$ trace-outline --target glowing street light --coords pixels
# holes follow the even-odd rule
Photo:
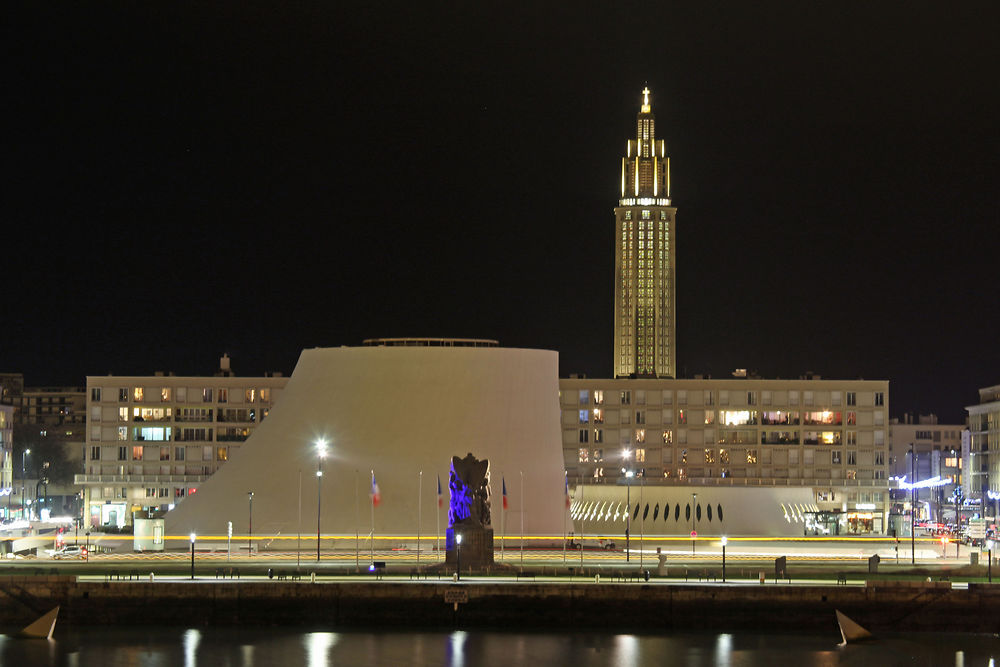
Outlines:
[[[322,478],[323,474],[322,469],[322,461],[326,454],[326,449],[327,441],[321,438],[315,442],[317,457],[317,470],[316,474],[317,478],[317,546],[316,557],[317,563],[320,562],[321,515],[321,494]]]
[[[22,453],[22,485],[21,489],[22,493],[21,503],[22,515],[22,519],[29,519],[25,512],[25,487],[26,473],[25,456],[31,453],[31,449],[25,449]]]
[[[248,491],[249,511],[248,538],[248,557],[252,556],[252,504],[254,495],[254,491]]]
[[[461,533],[456,533],[455,537],[456,543],[456,581],[460,581],[461,570],[460,563],[460,557],[461,549],[462,537]]]
[[[190,535],[191,563],[191,574],[190,576],[191,580],[194,580],[195,556],[195,549],[196,535],[193,531]]]
[[[630,525],[632,514],[632,510],[630,502],[630,479],[634,476],[634,472],[623,467],[621,472],[625,475],[627,491],[626,512],[626,529],[625,533],[626,541],[626,561],[630,562]],[[628,450],[625,450],[624,456],[628,457]]]

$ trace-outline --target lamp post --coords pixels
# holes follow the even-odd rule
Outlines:
[[[988,583],[992,583],[992,576],[991,572],[992,560],[992,551],[994,544],[993,540],[988,540],[986,543],[988,550],[988,566],[987,570],[988,574]]]
[[[326,453],[326,446],[327,442],[323,439],[316,441],[317,463],[317,470],[316,474],[317,478],[317,544],[316,557],[317,563],[320,562],[321,515],[321,494],[322,478],[323,474],[322,469],[322,461]]]
[[[722,551],[722,580],[724,584],[726,580],[726,553],[727,537],[723,535],[721,539]]]
[[[694,556],[696,549],[696,503],[697,493],[692,493],[692,553]]]
[[[632,509],[630,503],[630,481],[634,474],[633,471],[622,468],[622,471],[626,479],[627,494],[626,509],[626,528],[625,532],[626,544],[626,561],[630,563],[630,525],[632,513]]]
[[[248,535],[248,557],[252,556],[252,504],[254,495],[254,491],[248,491],[249,512]]]
[[[911,565],[915,565],[915,513],[916,509],[915,500],[915,455],[912,442],[910,446],[911,470],[910,482],[911,486]]]
[[[194,580],[195,556],[195,549],[196,535],[193,531],[190,535],[191,566],[191,574],[190,576],[191,580]]]
[[[31,453],[31,449],[25,449],[22,453],[22,476],[21,499],[22,519],[28,519],[25,509],[25,495],[26,473],[25,456]]]
[[[456,543],[456,581],[460,581],[461,572],[460,561],[461,548],[462,536],[460,533],[456,533],[455,537]]]

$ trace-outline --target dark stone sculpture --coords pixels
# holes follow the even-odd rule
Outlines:
[[[465,458],[453,457],[449,480],[450,497],[449,518],[449,526],[460,524],[466,526],[491,526],[489,474],[489,460],[479,461],[470,452]]]
[[[489,475],[489,460],[477,460],[470,452],[463,458],[456,456],[452,458],[449,480],[450,499],[449,506],[449,526],[446,533],[446,567],[462,567],[463,571],[487,571],[494,566],[493,553],[494,532],[491,523]]]

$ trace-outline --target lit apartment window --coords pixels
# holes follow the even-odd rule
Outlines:
[[[594,400],[594,405],[603,405],[604,401],[604,395],[603,390],[595,390],[593,394]]]
[[[846,473],[846,479],[851,480],[853,480],[857,479],[857,471],[855,470],[847,470]]]
[[[685,410],[681,409],[682,410],[678,410],[678,424],[687,424],[687,418]]]
[[[133,390],[133,400],[137,402],[142,402],[144,399],[144,391],[142,387],[135,387]]]
[[[756,449],[747,449],[746,452],[746,460],[747,464],[757,464],[758,458]]]
[[[212,402],[213,398],[213,390],[210,388],[203,388],[202,393],[202,402]]]
[[[706,410],[704,417],[704,424],[715,424],[715,410]]]
[[[645,448],[637,448],[635,451],[635,462],[645,462]]]
[[[604,419],[603,410],[599,408],[594,408],[593,413],[593,423],[598,424],[604,424]]]
[[[169,461],[170,459],[169,451],[169,447],[160,447],[159,454],[159,460],[164,461]]]
[[[256,390],[252,388],[245,390],[245,402],[250,403],[254,402],[256,399]]]
[[[143,459],[144,447],[142,446],[132,446],[132,460],[136,461],[140,461]]]
[[[580,424],[587,424],[589,419],[588,410],[579,410],[578,415],[578,419]]]
[[[705,464],[715,464],[715,453],[713,449],[705,449],[704,454]]]
[[[662,433],[663,444],[672,444],[673,440],[673,434],[671,430],[664,430]]]
[[[128,434],[128,426],[121,426],[117,428],[118,434],[118,441],[126,441],[129,439]]]
[[[578,462],[584,463],[589,462],[589,448],[579,448],[578,453]]]
[[[635,443],[645,443],[646,433],[645,429],[635,429]]]
[[[218,447],[216,455],[217,461],[223,461],[223,462],[228,460],[228,447]]]
[[[171,388],[167,387],[163,387],[160,392],[161,402],[169,402],[171,399]]]

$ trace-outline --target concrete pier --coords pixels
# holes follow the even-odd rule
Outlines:
[[[83,581],[61,576],[19,577],[0,577],[0,625],[10,628],[26,623],[55,606],[61,605],[59,622],[75,625],[243,625],[315,627],[505,627],[569,629],[597,628],[637,632],[692,630],[721,631],[817,632],[836,631],[835,610],[840,610],[875,633],[913,631],[1000,632],[1000,584],[970,584],[968,589],[953,589],[950,582],[876,582],[865,585],[747,585],[580,582],[571,583],[419,581],[374,581],[310,583],[309,579],[273,581],[195,580]]]

